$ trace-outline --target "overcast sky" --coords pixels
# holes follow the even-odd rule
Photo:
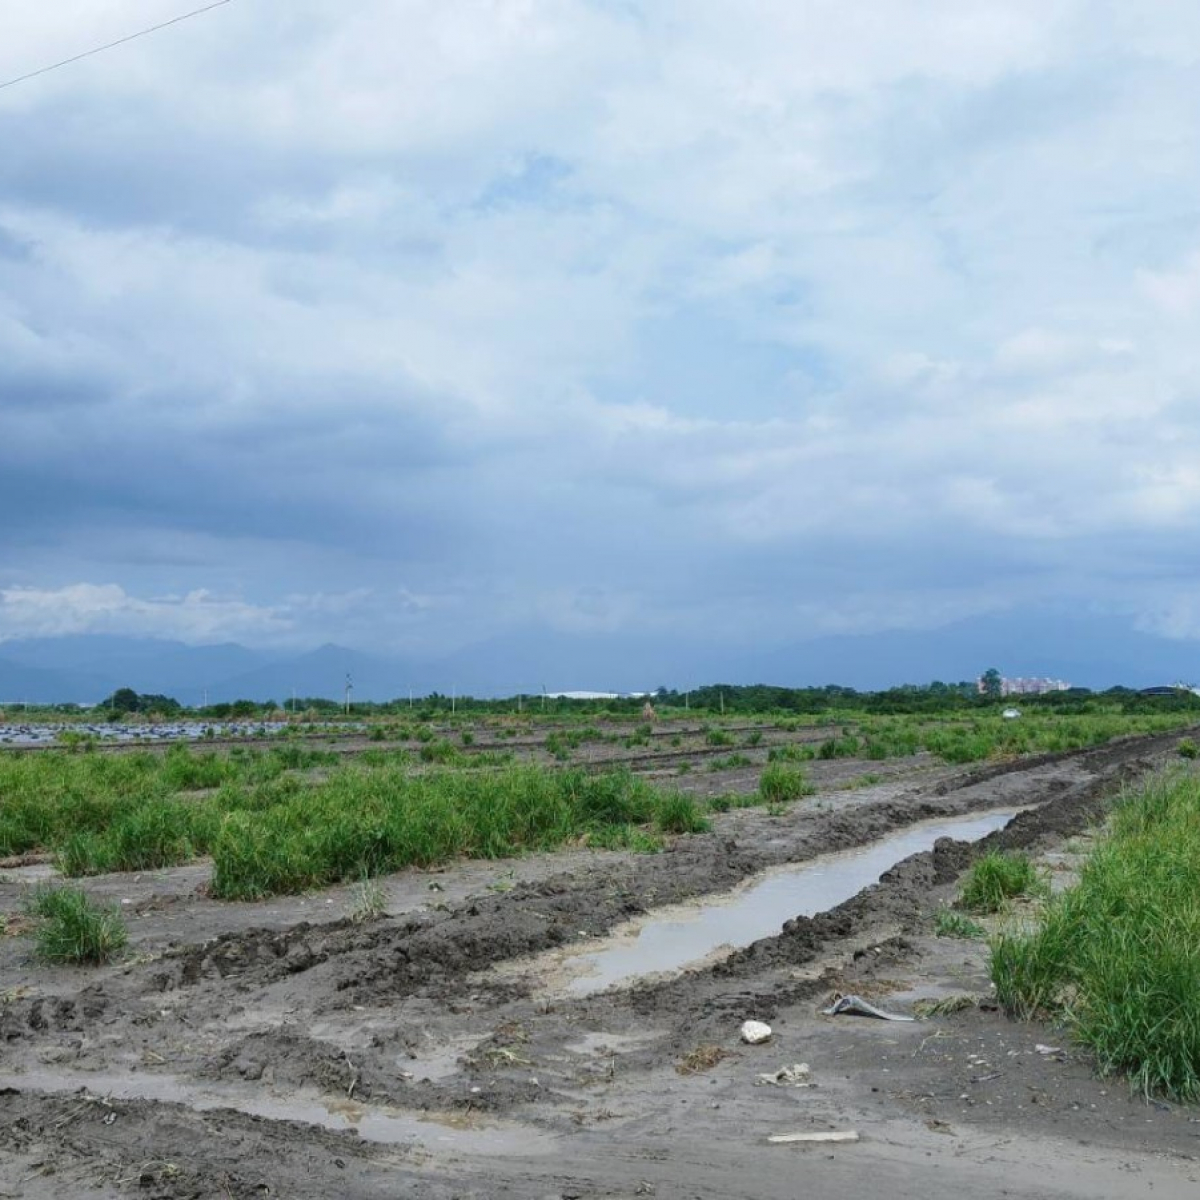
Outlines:
[[[0,93],[0,639],[97,631],[299,648],[325,642],[432,655],[518,629],[647,634],[759,646],[829,633],[931,628],[985,614],[1079,610],[1180,639],[1200,639],[1197,545],[1200,486],[1200,12],[1193,0],[480,0],[234,0],[215,11]],[[200,0],[7,0],[0,9],[0,82],[199,6]]]

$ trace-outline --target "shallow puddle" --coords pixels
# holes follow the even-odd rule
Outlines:
[[[616,1034],[600,1032],[586,1033],[576,1041],[565,1045],[564,1049],[569,1053],[587,1057],[608,1056],[640,1048],[654,1041],[660,1035],[655,1031],[641,1034]]]
[[[796,916],[810,916],[831,909],[877,881],[890,868],[911,855],[931,849],[940,837],[974,842],[1006,825],[1020,810],[1009,809],[911,826],[857,850],[815,859],[798,866],[780,869],[710,903],[675,909],[615,938],[603,950],[570,956],[564,965],[569,972],[578,974],[566,987],[572,995],[586,995],[642,977],[677,970],[703,961],[719,949],[734,950],[779,932],[784,922]]]
[[[397,1067],[416,1080],[434,1082],[450,1078],[459,1072],[461,1059],[479,1046],[486,1038],[488,1034],[460,1035],[442,1045],[400,1056],[395,1059]]]
[[[9,1086],[58,1095],[74,1095],[82,1089],[99,1098],[126,1101],[138,1100],[177,1103],[199,1112],[227,1109],[272,1120],[294,1121],[340,1132],[354,1130],[365,1141],[435,1151],[451,1151],[467,1155],[518,1156],[550,1154],[557,1150],[557,1138],[540,1130],[513,1122],[476,1118],[452,1113],[417,1116],[392,1108],[302,1094],[249,1093],[245,1088],[199,1083],[170,1076],[38,1071],[9,1077]]]

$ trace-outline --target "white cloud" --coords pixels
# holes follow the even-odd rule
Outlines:
[[[1178,268],[1159,271],[1145,270],[1138,273],[1138,282],[1142,290],[1164,315],[1178,319],[1193,316],[1200,302],[1200,252],[1192,253]]]
[[[1194,64],[1200,60],[1200,17],[1177,0],[1151,0],[1133,19],[1106,0],[749,1],[699,0],[686,9],[566,0],[470,0],[466,3],[299,0],[276,12],[243,3],[0,94],[0,127],[32,138],[37,168],[0,170],[0,371],[8,371],[0,463],[47,483],[46,528],[66,553],[102,509],[115,546],[85,577],[119,579],[118,595],[32,587],[2,609],[15,628],[124,627],[265,638],[350,629],[365,639],[384,608],[390,636],[410,643],[529,616],[559,628],[625,628],[735,572],[744,555],[771,551],[788,562],[827,542],[870,546],[892,573],[873,585],[908,611],[952,619],[959,558],[1002,581],[1014,563],[1089,562],[1087,572],[1044,571],[1046,596],[1116,589],[1119,571],[1091,548],[1108,537],[1175,538],[1200,514],[1197,310],[1200,300]],[[1,77],[175,13],[170,0],[48,6],[18,0],[0,50]],[[227,547],[219,591],[254,601],[214,600],[213,564],[163,573],[163,586],[196,588],[178,601],[149,601],[151,574],[123,575],[117,545],[149,524],[207,529]],[[232,536],[244,512],[249,536],[318,548],[272,594]],[[0,541],[0,579],[84,578],[48,551]],[[859,628],[887,617],[842,576],[814,601]],[[900,564],[906,545],[936,561],[925,607]],[[729,609],[771,611],[771,572],[761,566]],[[132,447],[118,478],[96,446]],[[114,180],[111,160],[147,174]],[[1143,571],[1171,571],[1173,548]]]
[[[14,587],[0,589],[0,641],[31,637],[51,637],[69,634],[98,633],[171,638],[197,643],[223,641],[232,636],[256,640],[269,639],[291,631],[291,623],[283,613],[199,590],[184,595],[143,598],[132,596],[117,584],[100,585],[81,583],[54,589]]]

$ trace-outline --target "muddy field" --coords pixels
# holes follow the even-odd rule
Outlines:
[[[254,904],[219,903],[204,896],[207,865],[86,880],[87,891],[119,902],[130,924],[130,952],[120,964],[87,970],[36,965],[18,915],[24,889],[53,870],[41,860],[0,869],[0,911],[13,916],[0,948],[0,1197],[827,1197],[864,1196],[1167,1197],[1200,1195],[1200,1112],[1134,1099],[1122,1082],[1102,1079],[1056,1029],[1008,1022],[991,1004],[981,943],[933,937],[932,920],[981,846],[1026,847],[1067,875],[1074,845],[1120,785],[1174,758],[1174,735],[969,770],[950,769],[928,758],[808,763],[818,794],[776,813],[746,808],[714,817],[713,832],[674,839],[660,855],[580,850],[389,876],[384,917],[354,924],[350,887]],[[575,760],[624,761],[699,793],[753,789],[772,735],[766,727],[749,763],[709,772],[705,764],[730,750],[655,737],[650,747],[580,747]],[[921,1001],[970,996],[967,1008],[901,1023],[821,1013],[838,993],[854,993],[902,1016],[926,1011]],[[856,1142],[770,1142],[772,1135],[852,1132]],[[773,1039],[753,1047],[738,1038],[745,1019],[769,1022]],[[792,1081],[763,1079],[801,1063]]]

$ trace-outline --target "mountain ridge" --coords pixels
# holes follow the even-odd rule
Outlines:
[[[255,649],[234,643],[194,646],[171,640],[81,635],[0,643],[0,702],[96,703],[120,687],[171,696],[187,706],[243,699],[284,702],[294,696],[342,699],[349,674],[353,699],[384,701],[435,692],[483,697],[585,689],[616,692],[649,691],[665,686],[682,690],[719,680],[729,683],[767,683],[798,687],[838,684],[867,692],[901,684],[974,679],[992,665],[1008,676],[1050,676],[1095,689],[1121,684],[1137,687],[1195,679],[1200,658],[1192,645],[1129,629],[1117,619],[1057,613],[1032,622],[1025,616],[971,619],[935,630],[798,637],[771,647],[740,647],[663,636],[656,632],[577,635],[527,626],[436,658],[405,658],[326,643],[313,649],[290,653]]]

